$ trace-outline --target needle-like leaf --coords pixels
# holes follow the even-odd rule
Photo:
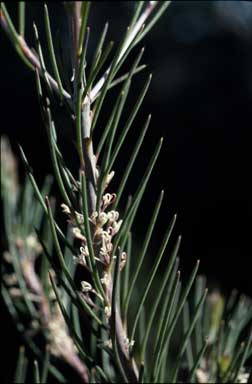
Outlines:
[[[14,381],[16,383],[21,383],[25,382],[26,379],[27,365],[28,362],[25,355],[25,350],[24,346],[21,346],[19,350],[19,352],[16,370],[15,372]]]
[[[131,171],[142,144],[146,133],[150,123],[151,117],[151,115],[149,115],[139,135],[139,137],[132,152],[131,156],[128,163],[124,173],[121,179],[121,181],[117,191],[117,197],[113,206],[114,209],[116,209],[118,205],[126,184]]]
[[[1,18],[4,24],[6,23],[8,30],[9,35],[15,49],[21,58],[28,67],[33,70],[34,68],[32,64],[28,61],[24,53],[20,44],[19,35],[16,30],[14,25],[4,3],[1,2],[1,11],[2,13]],[[22,23],[24,20],[21,11],[21,20],[22,18],[21,26],[23,29]]]
[[[208,345],[208,340],[207,338],[203,344],[201,349],[196,357],[194,364],[190,372],[188,382],[193,384],[194,380],[195,373],[204,355]]]
[[[134,321],[131,334],[131,340],[134,340],[135,331],[142,307],[150,290],[152,286],[152,283],[157,272],[160,263],[165,251],[174,227],[176,219],[176,215],[174,215],[164,237],[159,250],[156,257],[156,260],[149,275],[147,279],[147,283],[146,283],[143,294],[137,307],[138,308],[136,313],[134,317]],[[172,267],[172,262],[174,262],[177,254],[173,254],[173,259],[171,263],[171,269]]]
[[[129,209],[128,209],[124,218],[124,221],[120,228],[120,229],[116,236],[114,244],[114,250],[116,251],[122,236],[122,235],[125,231],[125,229],[129,230],[128,219],[129,221],[130,218],[131,224],[133,220],[138,208],[150,177],[157,159],[160,152],[163,140],[163,138],[161,138],[155,149],[155,150],[150,160],[142,179],[142,182],[140,183],[132,201]]]
[[[167,0],[161,5],[156,13],[149,23],[147,23],[143,31],[134,42],[134,46],[138,44],[143,38],[146,34],[150,32],[150,31],[157,22],[162,15],[170,4],[171,2],[171,0]]]
[[[196,323],[197,319],[199,315],[202,304],[203,304],[207,294],[208,290],[206,289],[199,301],[195,309],[195,311],[191,320],[190,326],[187,331],[183,339],[182,344],[178,353],[177,360],[174,370],[173,376],[172,376],[171,380],[172,384],[177,382],[177,378],[179,367],[181,366],[181,362],[183,355],[185,351],[191,335]]]
[[[149,86],[151,81],[152,75],[149,75],[149,76],[134,106],[126,123],[121,133],[115,146],[115,148],[112,154],[107,173],[109,173],[112,168],[120,150],[122,145],[131,126],[140,107],[142,103]]]
[[[20,1],[18,4],[18,12],[19,30],[19,34],[23,37],[24,37],[25,29],[25,7],[26,5],[24,1]]]
[[[54,75],[58,85],[59,93],[61,100],[63,100],[64,96],[64,91],[60,77],[60,76],[58,68],[54,49],[53,40],[51,32],[50,20],[47,6],[48,5],[44,4],[44,13],[45,27],[49,52],[51,62]]]
[[[83,45],[85,38],[85,34],[87,25],[87,21],[90,9],[91,2],[89,1],[85,1],[87,2],[83,2],[81,6],[81,24],[79,36],[78,49],[78,56],[80,57],[82,53]]]
[[[156,314],[158,306],[160,303],[162,296],[172,272],[176,260],[180,245],[181,241],[181,237],[179,237],[177,241],[172,254],[169,261],[162,281],[161,287],[159,288],[157,297],[155,299],[154,305],[151,311],[150,317],[147,323],[144,340],[143,339],[141,350],[141,360],[144,360],[145,352],[149,336],[153,323],[154,318]]]
[[[50,361],[50,349],[48,344],[46,347],[44,359],[42,369],[41,377],[41,381],[42,383],[46,383],[47,381],[49,371]]]
[[[143,263],[144,259],[152,234],[159,212],[163,198],[163,191],[161,191],[160,196],[156,203],[150,223],[147,230],[145,239],[144,239],[142,248],[139,253],[137,260],[137,264],[134,270],[129,283],[129,289],[127,292],[123,308],[123,317],[125,318],[127,314],[128,310],[129,303],[133,292],[136,281]]]
[[[34,360],[33,365],[33,375],[34,383],[38,384],[41,383],[40,378],[40,374],[39,370],[38,361],[36,360]]]

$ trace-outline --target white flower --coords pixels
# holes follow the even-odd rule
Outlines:
[[[90,256],[89,255],[89,251],[87,246],[85,245],[86,246],[80,247],[80,249],[79,262],[84,265],[86,265],[86,257]]]
[[[112,210],[108,212],[107,215],[110,225],[111,224],[118,220],[119,216],[119,212],[117,211]]]
[[[237,380],[238,383],[248,383],[249,375],[249,373],[244,372],[240,372],[242,373],[239,373]]]
[[[103,276],[103,278],[101,278],[101,283],[106,286],[110,285],[109,284],[109,280],[110,281],[108,273],[105,272]]]
[[[86,240],[86,239],[82,234],[79,228],[77,227],[73,227],[72,230],[73,233],[76,238],[85,242]]]
[[[70,208],[65,204],[63,203],[61,204],[62,212],[67,214],[71,214]]]
[[[125,345],[127,349],[132,348],[134,346],[135,342],[135,340],[131,340],[130,342],[129,338],[125,337],[124,340]]]
[[[121,220],[117,222],[113,222],[112,225],[113,231],[113,235],[117,233],[119,232],[117,231],[119,231],[123,221]]]
[[[109,193],[105,193],[107,194],[103,195],[102,200],[102,208],[105,209],[114,202],[116,198],[116,194],[115,193],[111,194]]]
[[[90,221],[95,225],[96,225],[96,221],[98,220],[96,220],[98,216],[98,212],[96,211],[95,211],[91,214]]]
[[[76,211],[75,212],[76,218],[79,224],[84,224],[84,219],[83,215]]]
[[[105,184],[105,189],[106,189],[114,176],[115,172],[113,171],[111,171],[107,176]]]
[[[103,344],[104,346],[109,348],[112,349],[112,340],[110,339],[106,340],[105,340]]]
[[[105,212],[101,212],[98,217],[97,221],[100,226],[104,226],[108,220],[108,216]]]
[[[90,256],[89,255],[88,247],[85,245],[84,247],[80,247],[80,251],[82,255],[86,256]]]
[[[82,281],[81,284],[83,293],[84,292],[88,292],[93,290],[92,286],[91,285],[91,284],[86,281]]]
[[[207,383],[208,381],[209,376],[204,370],[199,368],[199,369],[196,370],[196,375],[198,382],[204,384],[202,383]]]
[[[111,316],[111,307],[110,306],[106,306],[104,309],[105,313],[106,316],[109,317]]]

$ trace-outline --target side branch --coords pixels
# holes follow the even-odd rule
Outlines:
[[[9,27],[5,16],[4,15],[3,10],[0,10],[0,23],[3,29],[6,33],[12,42],[14,39],[14,44],[16,48],[16,50],[19,50],[24,56],[33,69],[33,70],[37,69],[40,76],[42,77],[42,69],[39,60],[37,56],[34,52],[27,44],[24,38],[15,31],[16,33],[14,37]],[[53,90],[58,94],[60,94],[57,82],[56,81],[48,72],[47,75],[50,84]],[[63,90],[63,94],[66,99],[70,101],[71,97],[70,94],[65,90]]]

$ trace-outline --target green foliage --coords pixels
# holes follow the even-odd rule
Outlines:
[[[35,75],[39,102],[47,135],[55,183],[60,195],[60,201],[49,198],[52,178],[47,177],[42,190],[37,184],[26,156],[20,147],[20,153],[27,176],[23,187],[19,185],[15,162],[7,138],[1,139],[2,175],[1,181],[4,220],[5,250],[4,254],[2,296],[22,338],[14,382],[26,382],[29,367],[36,383],[43,383],[53,378],[60,382],[66,382],[70,379],[59,369],[59,360],[65,362],[75,370],[82,382],[223,382],[248,382],[248,362],[252,352],[252,307],[250,298],[230,296],[227,300],[217,292],[208,293],[203,276],[197,277],[199,261],[195,265],[187,282],[181,282],[178,256],[181,239],[180,235],[175,243],[161,281],[160,266],[172,238],[176,215],[170,221],[149,272],[145,274],[145,261],[161,208],[164,191],[158,198],[140,251],[134,245],[135,237],[132,227],[162,146],[162,139],[157,143],[135,194],[130,198],[122,215],[117,211],[121,198],[125,198],[125,188],[150,123],[149,115],[139,134],[116,192],[108,192],[116,163],[150,84],[151,76],[147,78],[137,97],[126,122],[122,125],[122,115],[129,96],[134,99],[130,92],[133,77],[146,67],[140,64],[144,51],[140,50],[131,66],[124,75],[116,77],[129,54],[151,29],[169,5],[169,1],[163,2],[136,2],[128,29],[114,53],[112,41],[105,46],[108,24],[104,26],[91,63],[86,63],[89,35],[88,18],[91,2],[66,2],[66,17],[70,19],[69,35],[72,43],[72,88],[68,89],[57,62],[48,8],[44,5],[44,17],[49,56],[44,54],[37,28],[34,23],[36,50],[30,49],[25,40],[25,5],[22,1],[18,7],[18,30],[14,25],[5,5],[1,4],[1,24],[18,54]],[[53,101],[57,95],[60,106],[68,111],[75,127],[75,138],[79,162],[72,173],[67,165],[67,157],[60,149]],[[122,87],[106,124],[101,119],[103,107],[111,88],[121,83]],[[68,231],[61,229],[55,217],[55,206],[61,206]],[[95,147],[98,122],[101,127],[97,146]],[[30,367],[27,357],[28,349],[34,358]],[[85,281],[80,280],[78,270],[87,276]],[[46,69],[50,61],[54,79]]]

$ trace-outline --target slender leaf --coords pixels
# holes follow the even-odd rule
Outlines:
[[[61,100],[63,100],[64,96],[64,91],[61,80],[58,68],[55,54],[54,50],[52,34],[51,33],[50,20],[47,6],[48,5],[44,4],[44,13],[45,27],[49,52],[51,62],[54,75],[58,85],[59,93]]]
[[[147,279],[147,283],[145,286],[143,294],[139,304],[138,303],[138,308],[134,318],[134,323],[132,328],[131,337],[131,341],[132,339],[133,341],[137,323],[139,318],[142,307],[150,290],[152,286],[153,281],[162,258],[174,227],[176,219],[176,215],[175,215],[172,220],[168,228],[161,244],[160,248],[156,257],[156,261]],[[174,260],[175,262],[176,255],[174,255]]]
[[[83,2],[81,8],[81,24],[79,36],[78,49],[78,55],[81,56],[84,42],[86,29],[88,16],[89,14],[91,2],[89,1],[85,1],[87,2]]]
[[[183,309],[183,327],[184,335],[190,326],[190,314],[188,301],[186,301],[186,302]],[[187,344],[186,351],[186,355],[188,366],[189,369],[191,370],[194,364],[194,358],[193,354],[192,345],[191,339],[189,339]]]
[[[130,158],[127,165],[124,173],[121,179],[121,181],[117,191],[117,197],[115,202],[113,206],[114,209],[116,209],[118,205],[126,184],[130,173],[133,167],[135,161],[138,154],[143,141],[151,120],[151,115],[149,115],[140,133],[139,137],[133,150]]]
[[[22,346],[19,348],[19,352],[17,364],[14,378],[14,382],[17,383],[22,383],[24,382],[26,378],[27,366],[27,360],[25,354],[25,350],[24,346]]]
[[[144,360],[145,351],[146,349],[147,343],[155,315],[156,315],[157,309],[162,297],[164,291],[167,285],[168,281],[170,277],[176,260],[180,245],[181,241],[181,236],[180,236],[177,241],[170,259],[167,266],[162,282],[161,286],[158,291],[158,294],[155,300],[148,323],[147,322],[147,327],[145,327],[146,331],[145,332],[145,337],[142,343],[141,352],[141,359]]]
[[[132,124],[137,113],[140,107],[151,81],[152,75],[150,75],[147,80],[134,106],[126,123],[119,137],[113,153],[112,154],[111,159],[107,173],[109,173],[112,168],[117,157],[121,147]]]
[[[49,371],[50,359],[50,349],[48,345],[46,347],[44,359],[42,369],[41,378],[41,382],[46,384]]]
[[[24,37],[25,29],[25,7],[26,5],[24,1],[20,1],[18,4],[18,12],[19,30],[19,34],[23,37]]]
[[[195,373],[200,363],[201,362],[206,350],[208,346],[208,339],[206,339],[201,348],[201,349],[196,357],[194,364],[190,372],[188,382],[193,384],[194,380]]]
[[[116,251],[120,241],[123,233],[124,233],[125,229],[128,231],[130,230],[128,222],[129,218],[132,222],[136,213],[144,192],[157,159],[162,146],[163,138],[161,138],[155,149],[144,174],[142,181],[139,185],[134,197],[131,203],[131,205],[126,214],[123,222],[118,233],[117,233],[114,244],[114,250]]]
[[[143,244],[142,249],[141,249],[137,258],[137,264],[135,268],[134,269],[131,279],[130,278],[129,288],[127,291],[126,298],[124,302],[123,311],[123,315],[125,318],[128,311],[128,308],[129,304],[135,285],[138,276],[145,257],[152,234],[159,212],[163,198],[163,191],[161,191],[159,199],[158,199],[154,209],[152,217],[149,224]]]
[[[15,48],[16,51],[25,64],[31,69],[34,70],[33,66],[26,57],[20,44],[19,34],[18,34],[6,8],[5,4],[1,2],[1,9],[2,15],[0,16],[5,18],[4,19],[7,25],[8,31],[9,36],[12,43]]]
[[[40,374],[39,370],[38,361],[36,360],[34,360],[33,373],[34,383],[38,384],[38,383],[42,382],[40,380]]]
[[[153,27],[164,13],[168,6],[170,5],[171,1],[172,0],[167,0],[162,4],[154,16],[151,20],[145,27],[143,31],[134,42],[134,46],[138,44],[143,38]]]
[[[190,339],[191,334],[195,326],[198,317],[200,312],[201,307],[203,303],[206,298],[208,290],[206,288],[205,291],[200,299],[200,300],[195,309],[195,311],[192,317],[190,325],[183,339],[182,344],[178,353],[177,360],[172,378],[172,383],[176,383],[177,379],[177,377],[182,358],[187,346]]]

